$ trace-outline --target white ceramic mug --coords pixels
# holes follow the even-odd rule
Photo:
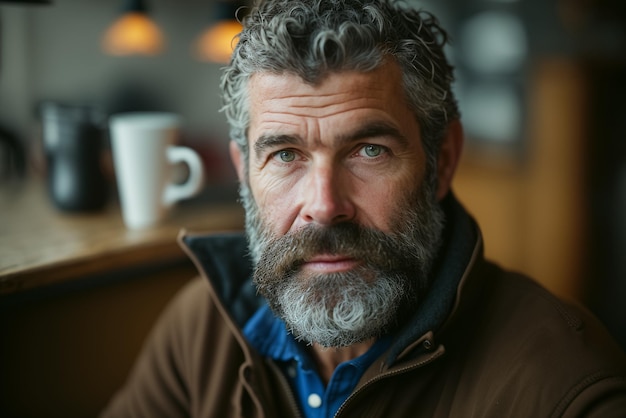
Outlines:
[[[124,223],[130,229],[141,229],[155,225],[164,219],[170,209],[176,202],[196,195],[203,185],[204,171],[202,162],[198,154],[190,148],[175,145],[179,134],[181,121],[179,116],[173,113],[155,112],[117,114],[111,117],[109,123],[112,152]],[[175,183],[173,177],[175,165],[182,162],[188,165],[189,177],[182,185]]]

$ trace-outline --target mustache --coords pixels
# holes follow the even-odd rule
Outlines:
[[[398,244],[397,237],[378,230],[366,227],[350,222],[345,222],[324,227],[309,225],[280,237],[270,239],[257,264],[268,267],[280,277],[290,274],[298,270],[300,266],[312,258],[320,254],[340,255],[363,261],[364,264],[391,271],[401,270],[411,266],[397,264],[398,256],[406,252],[404,246]]]

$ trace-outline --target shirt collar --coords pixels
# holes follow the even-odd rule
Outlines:
[[[284,362],[297,361],[302,369],[307,370],[314,369],[315,365],[306,348],[306,344],[298,341],[288,331],[284,322],[275,316],[266,303],[256,312],[244,326],[243,333],[250,344],[263,356]],[[375,358],[387,349],[391,341],[390,337],[386,336],[381,338],[364,354],[348,362],[359,369],[368,367]]]
[[[243,330],[244,335],[251,345],[262,355],[273,359],[279,361],[289,362],[294,360],[301,364],[302,369],[312,369],[314,365],[307,352],[305,344],[296,340],[287,330],[284,322],[275,316],[267,304],[264,304],[253,316],[246,324]]]

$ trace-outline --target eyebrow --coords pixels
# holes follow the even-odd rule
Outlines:
[[[264,152],[264,150],[270,148],[270,149],[285,145],[296,145],[301,144],[304,142],[300,136],[294,135],[261,135],[256,141],[254,145],[254,151],[257,159],[261,157]]]
[[[358,141],[363,139],[381,137],[391,137],[398,141],[401,145],[406,146],[409,142],[408,138],[401,133],[396,127],[384,122],[372,122],[351,133],[345,135],[341,135],[336,138],[339,143],[349,143]],[[288,145],[301,145],[304,141],[299,135],[291,135],[283,134],[281,135],[261,135],[256,141],[254,145],[254,151],[257,158],[261,157],[266,149],[274,149],[281,146]]]
[[[347,143],[369,138],[384,137],[391,137],[398,141],[402,145],[406,145],[410,142],[407,137],[401,133],[399,129],[394,126],[384,122],[373,122],[366,125],[352,133],[345,135],[343,135],[338,138],[339,142]]]

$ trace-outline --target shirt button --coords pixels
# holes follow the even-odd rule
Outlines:
[[[318,408],[322,405],[322,401],[321,397],[317,394],[313,394],[309,395],[308,400],[307,399],[308,405],[312,408]]]

